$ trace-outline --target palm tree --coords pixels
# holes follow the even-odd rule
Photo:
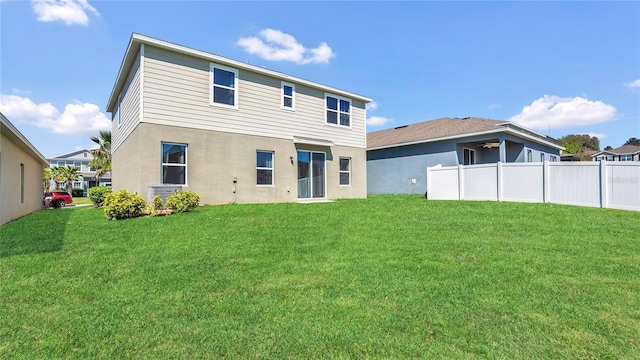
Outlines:
[[[94,155],[92,160],[89,164],[90,167],[95,169],[95,176],[99,183],[100,178],[107,172],[111,171],[111,131],[99,131],[99,137],[94,136],[89,139],[98,145],[98,148],[89,151]]]
[[[63,175],[63,167],[53,167],[51,170],[52,179],[55,183],[54,187],[55,189],[59,189],[58,183],[59,184],[65,182]]]
[[[75,167],[71,166],[68,166],[64,167],[59,167],[60,176],[61,180],[67,184],[67,190],[71,196],[72,190],[73,182],[79,178],[80,174],[79,170]]]
[[[43,171],[43,192],[48,192],[46,191],[50,189],[50,184],[52,179],[53,173],[53,172],[52,168],[48,166],[44,166]]]

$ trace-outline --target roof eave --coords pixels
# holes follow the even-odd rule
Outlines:
[[[426,143],[456,139],[473,136],[478,136],[496,133],[504,132],[504,129],[499,129],[485,131],[472,133],[467,133],[448,136],[435,138],[426,139],[418,140],[410,142],[400,143],[385,145],[378,146],[370,148],[367,148],[367,150],[376,150],[397,147]]]
[[[14,138],[19,140],[23,144],[19,145],[23,150],[31,152],[35,157],[39,159],[44,166],[48,165],[48,161],[35,147],[4,115],[5,114],[0,113],[0,127],[8,129],[10,135]]]
[[[506,133],[510,133],[519,137],[525,137],[532,141],[560,150],[565,150],[565,148],[560,145],[555,144],[542,139],[537,138],[525,133],[506,127],[502,127],[497,129],[472,133],[466,133],[443,137],[428,139],[426,139],[410,142],[401,143],[385,145],[369,148],[366,150],[375,150],[398,147],[433,142],[457,139],[461,138],[486,135],[503,132]]]

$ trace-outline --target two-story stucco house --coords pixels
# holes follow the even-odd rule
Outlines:
[[[146,196],[148,188],[164,184],[177,185],[200,194],[202,203],[244,203],[283,202],[366,197],[366,118],[365,105],[372,100],[359,95],[238,61],[134,33],[128,46],[107,105],[107,111],[112,114],[112,183],[114,190],[127,189]]]

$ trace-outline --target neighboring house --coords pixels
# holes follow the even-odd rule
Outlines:
[[[90,149],[80,149],[63,154],[47,159],[51,168],[55,167],[74,166],[79,170],[80,176],[72,185],[72,189],[82,189],[84,192],[84,196],[87,196],[88,189],[95,186],[111,186],[111,175],[109,171],[101,177],[99,181],[95,176],[95,171],[90,168],[89,163],[93,160],[93,156]],[[52,188],[57,187],[67,189],[66,184],[58,184],[52,183]]]
[[[42,208],[43,184],[43,169],[47,162],[43,155],[24,137],[4,115],[0,112],[0,225],[1,225]]]
[[[640,146],[630,145],[625,145],[615,149],[603,151],[591,155],[594,161],[603,161],[601,160],[610,161],[640,161]]]
[[[511,122],[469,117],[465,118],[443,118],[369,133],[367,137],[367,185],[369,193],[417,193],[424,194],[426,190],[426,168],[437,165],[448,166],[504,162],[526,162],[559,161],[562,147],[558,141]]]
[[[365,105],[372,100],[365,97],[242,62],[133,33],[127,49],[107,105],[107,111],[112,114],[112,182],[114,190],[125,189],[144,195],[158,185],[177,185],[200,194],[202,203],[255,203],[366,197],[366,144]]]

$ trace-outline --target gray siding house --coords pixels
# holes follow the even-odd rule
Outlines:
[[[467,118],[443,118],[369,133],[367,137],[367,184],[368,192],[374,194],[424,194],[426,190],[426,168],[437,165],[448,166],[504,162],[526,162],[559,161],[562,146],[554,139],[510,122],[469,117]]]
[[[89,188],[97,186],[111,186],[111,174],[109,171],[98,180],[95,176],[95,171],[89,167],[89,163],[94,159],[90,149],[79,149],[73,151],[58,155],[51,158],[47,159],[50,167],[58,167],[71,166],[75,167],[79,170],[80,174],[79,178],[71,185],[74,190],[82,189],[86,197]],[[62,187],[52,182],[51,188]]]
[[[359,95],[198,50],[133,33],[107,105],[107,111],[112,114],[112,184],[114,190],[125,189],[143,194],[152,186],[177,185],[200,194],[202,204],[287,202],[366,197],[366,144],[365,105],[372,100]]]
[[[603,161],[601,160],[610,161],[640,161],[640,146],[630,145],[625,145],[615,149],[602,151],[591,155],[593,161]]]

